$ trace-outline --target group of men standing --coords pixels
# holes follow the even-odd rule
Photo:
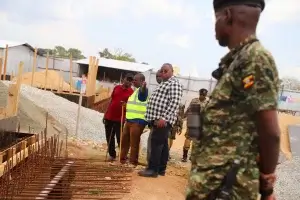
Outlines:
[[[276,179],[275,171],[278,160],[280,139],[280,134],[277,115],[279,80],[276,65],[272,56],[262,45],[256,35],[256,29],[261,14],[265,6],[264,0],[214,0],[213,4],[216,18],[215,27],[216,37],[221,47],[228,47],[230,51],[221,60],[217,69],[212,72],[212,76],[218,81],[210,96],[209,101],[205,97],[208,91],[200,90],[200,99],[193,99],[192,104],[201,102],[199,115],[201,120],[198,138],[194,138],[191,159],[192,163],[187,190],[186,200],[256,200],[260,192],[260,200],[275,200],[273,189]],[[112,97],[117,96],[119,91],[123,91],[123,95],[118,96],[119,104],[129,98],[127,121],[126,130],[129,134],[123,136],[128,142],[128,135],[141,135],[141,131],[147,123],[151,130],[148,148],[148,165],[146,169],[138,173],[142,176],[153,177],[165,174],[171,143],[168,139],[174,139],[174,132],[169,136],[175,126],[182,96],[182,87],[178,81],[173,75],[173,70],[171,64],[164,64],[160,71],[162,81],[149,97],[145,84],[141,84],[134,93],[128,86],[129,78],[124,80],[124,85],[115,88]],[[112,135],[117,134],[117,139],[119,133],[118,129],[124,121],[120,119],[121,111],[115,111],[114,108],[120,108],[122,105],[115,105],[113,99],[110,108],[115,114],[105,114],[105,124],[110,156],[115,160],[115,150],[109,142]],[[129,162],[137,164],[137,140],[132,140],[133,152]],[[191,138],[187,134],[183,152],[183,161],[186,161]],[[122,159],[126,160],[127,145],[123,144],[125,149],[122,154]],[[146,114],[141,116],[142,121],[135,120],[135,116],[142,113]],[[116,133],[110,134],[112,127],[116,127]],[[134,130],[140,130],[135,134],[130,134]],[[119,124],[113,121],[118,118]],[[180,131],[174,129],[175,133]]]
[[[115,87],[111,96],[111,101],[104,116],[104,121],[106,132],[106,137],[108,145],[108,151],[111,161],[116,160],[115,141],[115,135],[117,138],[117,142],[120,149],[120,161],[123,165],[129,160],[129,163],[136,166],[138,163],[140,140],[142,134],[145,127],[147,126],[151,129],[148,141],[148,167],[138,175],[156,177],[159,175],[164,175],[169,157],[169,151],[171,144],[168,143],[168,139],[178,123],[178,114],[183,91],[182,86],[173,74],[173,68],[171,64],[165,62],[157,74],[158,87],[152,93],[149,97],[144,75],[139,73],[135,75],[127,74],[123,80],[123,84]],[[135,90],[130,89],[133,83]],[[130,150],[129,158],[127,156]]]

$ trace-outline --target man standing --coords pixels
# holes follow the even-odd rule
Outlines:
[[[200,104],[200,105],[202,111],[207,104],[209,100],[209,98],[207,96],[208,91],[205,89],[203,88],[199,90],[199,97],[197,98],[192,99],[192,100],[185,114],[185,118],[192,104]],[[188,134],[188,130],[186,130],[185,137],[186,138],[184,142],[183,151],[183,155],[182,162],[187,162],[188,152],[190,148],[192,140],[189,136]]]
[[[167,166],[169,150],[168,152],[168,136],[170,131],[176,120],[177,114],[181,100],[183,91],[182,86],[179,82],[173,75],[173,68],[171,64],[167,63],[162,66],[161,71],[161,75],[163,82],[154,91],[148,101],[147,105],[147,109],[145,117],[149,124],[152,128],[151,139],[151,150],[149,162],[148,167],[144,170],[139,172],[139,176],[150,177],[157,177],[159,173],[161,175],[165,175],[165,171]]]
[[[130,147],[130,157],[129,161],[132,165],[136,166],[138,164],[139,148],[140,142],[140,138],[146,125],[147,125],[147,121],[145,121],[145,115],[148,96],[148,89],[146,88],[145,77],[143,74],[139,73],[134,76],[133,84],[135,88],[136,88],[134,92],[129,98],[126,105],[126,122],[123,131],[121,143],[121,147],[120,160],[123,165],[126,161],[128,152]]]
[[[222,58],[218,69],[211,74],[218,81],[209,101],[202,114],[203,121],[202,132],[199,142],[195,143],[192,152],[192,165],[187,192],[187,200],[214,199],[238,199],[257,200],[259,192],[262,200],[274,200],[273,188],[276,180],[275,171],[278,160],[280,139],[280,134],[277,116],[277,102],[279,87],[279,81],[278,74],[274,60],[270,53],[264,48],[256,36],[256,29],[260,15],[265,5],[264,0],[214,0],[214,6],[216,18],[216,38],[221,46],[230,48],[230,52]]]
[[[120,132],[121,126],[124,122],[124,115],[122,120],[122,112],[125,114],[124,110],[122,111],[123,107],[122,104],[127,101],[129,97],[133,92],[132,88],[131,87],[133,79],[133,75],[131,74],[127,74],[124,78],[123,83],[124,84],[115,86],[111,95],[111,101],[105,114],[104,115],[103,122],[105,126],[106,137],[110,159],[112,161],[116,159],[115,142],[115,135],[117,139],[118,147],[120,144]]]
[[[168,141],[169,151],[170,152],[170,150],[173,144],[173,142],[176,138],[176,134],[180,135],[182,131],[183,124],[184,112],[185,106],[182,104],[180,104],[179,107],[179,111],[177,115],[176,121],[170,132]],[[169,154],[169,159],[171,159],[170,153]]]
[[[150,132],[148,137],[147,146],[147,162],[149,163],[151,148],[151,136],[152,130],[150,126]],[[158,84],[161,84],[162,80],[161,74],[161,70],[158,70],[156,74],[156,80]]]

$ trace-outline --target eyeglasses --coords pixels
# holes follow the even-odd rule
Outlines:
[[[161,70],[161,73],[165,73],[164,74],[169,72],[167,71],[169,70]]]

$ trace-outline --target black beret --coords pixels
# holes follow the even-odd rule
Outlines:
[[[209,90],[207,90],[203,88],[204,89],[200,89],[199,91],[200,95],[207,95],[208,91]]]
[[[265,7],[265,1],[263,0],[214,0],[213,3],[214,9],[215,11],[223,8],[228,6],[237,5],[247,5],[251,6],[260,7],[262,10],[263,11]]]

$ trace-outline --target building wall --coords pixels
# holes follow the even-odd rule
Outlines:
[[[11,75],[12,71],[15,75],[16,74],[18,70],[18,66],[21,61],[24,63],[23,73],[30,72],[32,71],[34,53],[30,48],[20,45],[22,46],[17,46],[8,48],[7,70],[7,75]],[[48,69],[57,70],[62,70],[62,77],[63,75],[65,81],[69,83],[70,75],[70,60],[68,59],[62,59],[58,58],[54,59],[53,58],[49,58],[48,67]],[[38,54],[37,59],[37,63],[36,70],[39,71],[44,70],[46,67],[46,60],[47,60],[45,56],[39,56]],[[73,61],[72,73],[74,77],[79,76],[78,64],[74,62]],[[0,55],[3,59],[4,60],[5,53],[5,49],[0,49]]]
[[[198,79],[193,77],[189,77],[179,76],[177,78],[182,85],[183,87],[183,93],[182,104],[185,104],[186,106],[187,107],[192,99],[198,97],[199,95],[199,90],[203,88],[207,89],[210,93],[214,88],[216,84],[216,81],[212,79]],[[156,72],[152,71],[148,71],[144,73],[146,80],[150,92],[151,94],[158,85],[156,81]]]
[[[18,66],[21,61],[25,64],[24,65],[23,72],[27,72],[31,71],[32,67],[33,57],[34,52],[29,49],[28,47],[24,46],[14,46],[16,47],[12,47],[8,48],[7,67],[7,75],[11,75],[12,71],[15,75],[16,74],[18,70]],[[6,49],[0,49],[0,55],[3,59],[3,63],[4,62],[5,50]]]

